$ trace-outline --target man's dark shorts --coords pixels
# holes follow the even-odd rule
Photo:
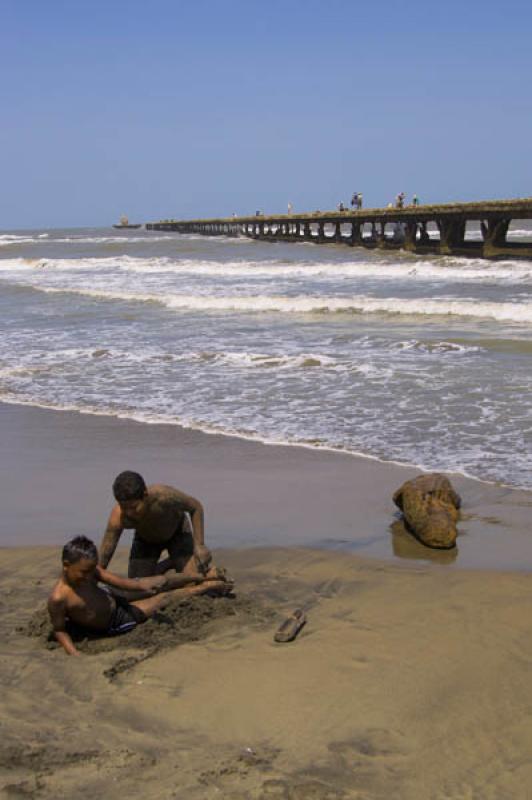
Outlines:
[[[161,571],[157,567],[163,551],[167,550],[169,556],[172,560],[177,571],[182,571],[182,567],[192,556],[194,552],[194,541],[189,527],[186,523],[177,531],[170,540],[162,544],[146,542],[135,535],[132,543],[129,560],[128,572],[129,578],[153,576]]]

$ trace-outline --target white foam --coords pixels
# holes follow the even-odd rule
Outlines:
[[[425,342],[417,340],[409,340],[407,341],[400,341],[393,344],[392,349],[405,352],[411,351],[428,354],[465,355],[483,352],[483,348],[472,345],[465,345],[453,342],[444,341],[434,342]]]
[[[303,353],[295,355],[273,354],[253,352],[200,352],[192,356],[203,361],[211,361],[225,363],[242,368],[274,368],[283,369],[325,367],[333,367],[337,365],[334,359],[326,355],[313,353]],[[190,360],[190,354],[186,354],[186,359]]]

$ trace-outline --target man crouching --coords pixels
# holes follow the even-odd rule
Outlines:
[[[129,577],[142,577],[162,574],[173,568],[179,573],[212,575],[211,553],[204,543],[204,510],[200,501],[173,487],[161,484],[146,485],[142,476],[136,472],[124,471],[117,476],[113,484],[113,492],[116,503],[109,517],[105,533],[100,546],[100,565],[107,569],[124,529],[134,529],[134,536],[130,552],[128,571]],[[168,553],[168,558],[160,560],[164,550]]]
[[[90,632],[112,635],[125,633],[144,622],[157,611],[163,608],[175,597],[183,597],[213,591],[224,595],[231,590],[231,583],[224,580],[209,578],[199,574],[173,574],[171,580],[172,590],[156,594],[162,588],[166,588],[168,581],[164,576],[154,576],[135,579],[119,577],[98,565],[98,552],[94,543],[85,536],[78,536],[65,545],[62,552],[62,574],[53,589],[48,601],[48,609],[55,637],[69,655],[80,655],[68,630],[68,621]],[[98,582],[123,590],[136,591],[140,590],[153,595],[142,599],[129,602],[98,586]]]

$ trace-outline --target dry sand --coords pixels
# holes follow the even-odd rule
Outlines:
[[[180,623],[179,609],[150,626],[177,630],[163,648],[158,633],[143,639],[114,638],[109,649],[93,650],[76,659],[46,647],[42,638],[27,635],[27,623],[42,603],[57,571],[58,548],[13,548],[0,551],[2,583],[2,646],[0,666],[3,689],[0,745],[1,785],[6,797],[66,798],[189,798],[193,800],[261,798],[353,798],[370,800],[524,800],[532,783],[532,635],[532,594],[527,574],[476,572],[421,565],[399,566],[343,554],[305,549],[256,549],[217,553],[237,579],[237,598],[188,601],[180,612],[193,618],[194,626]],[[308,623],[293,644],[273,644],[272,635],[285,613],[300,605],[307,609]],[[125,570],[125,551],[121,551],[114,566]]]
[[[2,513],[0,543],[26,542],[30,547],[0,547],[1,607],[0,795],[5,797],[182,800],[334,800],[525,800],[532,784],[532,636],[532,594],[528,572],[532,564],[529,494],[452,478],[465,500],[458,551],[432,555],[404,533],[391,533],[392,491],[417,470],[310,450],[271,447],[172,428],[0,405]],[[172,608],[124,638],[84,644],[81,658],[71,658],[45,641],[42,608],[59,568],[60,542],[79,532],[91,534],[98,540],[110,503],[109,485],[117,470],[139,468],[149,480],[173,483],[206,501],[208,540],[236,580],[235,598],[198,598]],[[305,607],[309,621],[293,644],[273,644],[274,629],[296,607]],[[127,550],[123,546],[111,566],[125,575]]]

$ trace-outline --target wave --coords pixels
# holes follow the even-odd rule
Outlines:
[[[247,277],[320,278],[370,278],[390,280],[402,279],[418,281],[423,280],[446,282],[519,283],[532,283],[532,267],[519,261],[506,260],[493,264],[484,260],[441,257],[437,260],[397,261],[393,262],[365,261],[322,262],[318,264],[306,262],[288,263],[281,261],[212,261],[192,259],[177,260],[166,257],[142,258],[122,255],[102,258],[97,257],[72,259],[20,258],[0,260],[0,270],[5,272],[14,271],[100,271],[118,270],[125,273],[148,274],[169,274],[243,278]]]
[[[2,234],[0,237],[0,247],[5,246],[11,246],[21,244],[26,244],[37,243],[38,239],[31,237],[26,237],[18,235]]]
[[[376,346],[378,354],[391,353],[408,353],[415,357],[436,356],[440,358],[474,355],[484,351],[483,347],[446,341],[411,340],[395,342],[380,339],[372,342],[363,339],[359,344],[361,350],[348,356],[334,356],[314,352],[286,353],[222,350],[194,350],[178,353],[165,351],[156,347],[144,347],[131,350],[109,347],[71,347],[45,351],[26,349],[24,355],[0,364],[0,379],[16,385],[18,381],[42,376],[51,377],[64,374],[65,367],[71,376],[75,373],[81,376],[98,361],[105,365],[102,369],[112,369],[119,363],[122,371],[128,368],[159,371],[158,365],[164,365],[165,371],[171,363],[201,369],[220,366],[239,371],[245,370],[272,371],[324,370],[337,373],[356,373],[371,378],[390,378],[394,372],[393,362],[371,362],[372,351]]]
[[[96,244],[114,244],[116,243],[125,245],[139,243],[165,241],[176,238],[167,234],[165,235],[139,235],[91,237],[69,237],[52,239],[53,243]]]
[[[108,348],[69,348],[39,355],[38,363],[33,362],[31,352],[28,357],[28,362],[24,364],[24,359],[16,365],[0,366],[0,379],[14,380],[29,378],[39,375],[61,374],[65,367],[79,367],[82,363],[85,369],[89,363],[98,360],[120,363],[121,367],[141,366],[149,370],[157,362],[189,364],[187,365],[201,364],[208,367],[220,365],[238,369],[283,370],[326,368],[338,371],[360,371],[360,366],[354,362],[343,362],[322,354],[308,353],[292,355],[250,352],[214,351],[196,351],[179,354],[172,354],[144,349],[136,352],[115,350]]]
[[[251,313],[268,312],[303,314],[375,314],[444,317],[454,316],[480,319],[487,318],[502,322],[532,324],[532,302],[510,303],[480,302],[474,299],[458,300],[442,298],[438,299],[421,298],[415,299],[391,298],[377,298],[363,295],[347,297],[277,296],[262,295],[250,296],[215,296],[139,293],[85,289],[41,287],[32,287],[37,290],[52,294],[73,294],[106,301],[124,301],[136,303],[154,303],[176,310],[204,312],[226,311]]]
[[[40,235],[30,236],[4,234],[0,235],[0,246],[11,246],[23,244],[118,244],[128,245],[131,244],[165,241],[174,239],[176,237],[169,235],[146,235],[98,236],[92,237],[88,236],[70,237],[50,237],[50,233],[38,234]]]
[[[507,231],[507,236],[523,237],[532,237],[532,228],[530,229],[511,229]]]

